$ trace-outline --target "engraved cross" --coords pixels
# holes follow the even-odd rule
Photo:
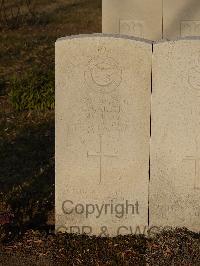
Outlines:
[[[195,174],[194,189],[200,189],[200,143],[197,137],[196,142],[196,155],[194,156],[186,156],[186,158],[182,161],[193,161],[194,163]]]
[[[101,184],[102,178],[102,170],[103,166],[102,165],[102,161],[104,157],[110,158],[114,158],[119,156],[116,154],[109,154],[103,153],[103,144],[102,135],[99,135],[100,141],[100,145],[99,152],[93,153],[91,153],[87,152],[87,156],[88,158],[91,157],[95,157],[99,158],[99,184]]]

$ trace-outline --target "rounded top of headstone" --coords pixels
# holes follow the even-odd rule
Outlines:
[[[131,40],[140,42],[152,44],[153,42],[149,40],[137,37],[130,36],[126,35],[116,34],[105,34],[99,33],[96,33],[92,34],[86,34],[72,35],[64,37],[59,38],[55,41],[57,42],[71,39],[92,38],[98,37],[99,38],[107,38],[124,39]]]

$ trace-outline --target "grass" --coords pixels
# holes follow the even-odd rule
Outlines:
[[[0,79],[9,80],[13,73],[20,75],[26,71],[26,70],[31,68],[33,63],[45,65],[54,65],[54,44],[57,38],[73,34],[86,33],[101,32],[101,0],[71,0],[65,1],[63,0],[47,1],[42,0],[36,12],[39,12],[41,19],[48,16],[47,23],[34,23],[30,25],[22,24],[16,29],[3,28],[1,32],[0,47],[0,72],[1,74]]]
[[[18,23],[16,28],[5,27],[1,29],[0,50],[0,95],[6,92],[8,94],[13,88],[13,76],[19,79],[19,83],[22,76],[27,76],[32,70],[33,72],[34,65],[39,65],[43,69],[49,68],[54,70],[54,46],[56,39],[68,35],[83,33],[101,32],[101,0],[70,0],[66,1],[62,0],[46,1],[48,0],[36,1],[36,5],[34,11],[37,17],[36,21],[34,21],[27,23],[27,20]],[[8,6],[14,2],[10,0]],[[50,105],[44,102],[43,106]],[[25,104],[25,109],[27,109],[28,104]],[[15,103],[13,107],[17,107]],[[11,96],[11,103],[13,99]]]
[[[55,74],[52,68],[41,68],[40,66],[36,66],[30,71],[26,72],[24,76],[18,77],[14,77],[11,81],[10,85],[11,89],[9,96],[13,106],[17,111],[24,110],[43,110],[54,109],[55,101],[54,76]]]

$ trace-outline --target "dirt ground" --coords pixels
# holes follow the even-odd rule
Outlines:
[[[0,246],[0,265],[31,265],[39,265],[43,266],[50,265],[132,265],[174,265],[189,266],[200,265],[200,235],[192,233],[183,229],[181,230],[169,231],[152,238],[147,238],[143,236],[121,236],[114,238],[99,238],[84,236],[80,236],[65,234],[59,234],[55,236],[54,234],[45,234],[45,232],[29,230],[22,236],[13,242],[3,246]]]

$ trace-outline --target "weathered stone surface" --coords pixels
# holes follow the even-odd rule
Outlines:
[[[158,40],[162,38],[162,0],[123,0],[125,1],[117,0],[103,0],[102,5],[102,29],[103,33],[117,33],[144,38],[152,40]]]
[[[151,69],[152,49],[151,43],[143,42],[133,39],[108,36],[93,35],[89,36],[60,39],[56,42],[56,227],[58,231],[62,227],[70,233],[70,227],[77,226],[72,232],[87,232],[91,230],[92,234],[101,236],[123,234],[135,233],[138,225],[142,233],[148,222],[148,191],[150,112]],[[134,205],[134,212],[133,207],[129,206],[127,213],[125,208],[123,217],[119,217],[123,207],[116,204],[122,204],[126,207],[127,203]],[[97,205],[100,209],[103,204],[109,204],[106,215],[105,206],[103,212],[98,218]],[[90,212],[95,208],[94,213],[86,216],[86,212],[81,208],[90,203]],[[77,211],[67,215],[78,203],[82,204],[77,207]],[[102,230],[103,225],[107,227],[107,231]]]
[[[194,36],[200,36],[200,1],[198,0],[164,0],[163,5],[163,20],[164,38],[170,39],[179,37]]]
[[[162,226],[186,227],[194,231],[200,231],[200,40],[196,39],[192,40],[183,40],[159,43],[154,45],[153,63],[153,84],[152,107],[152,126],[151,149],[151,171],[150,194],[150,219],[151,225]]]

